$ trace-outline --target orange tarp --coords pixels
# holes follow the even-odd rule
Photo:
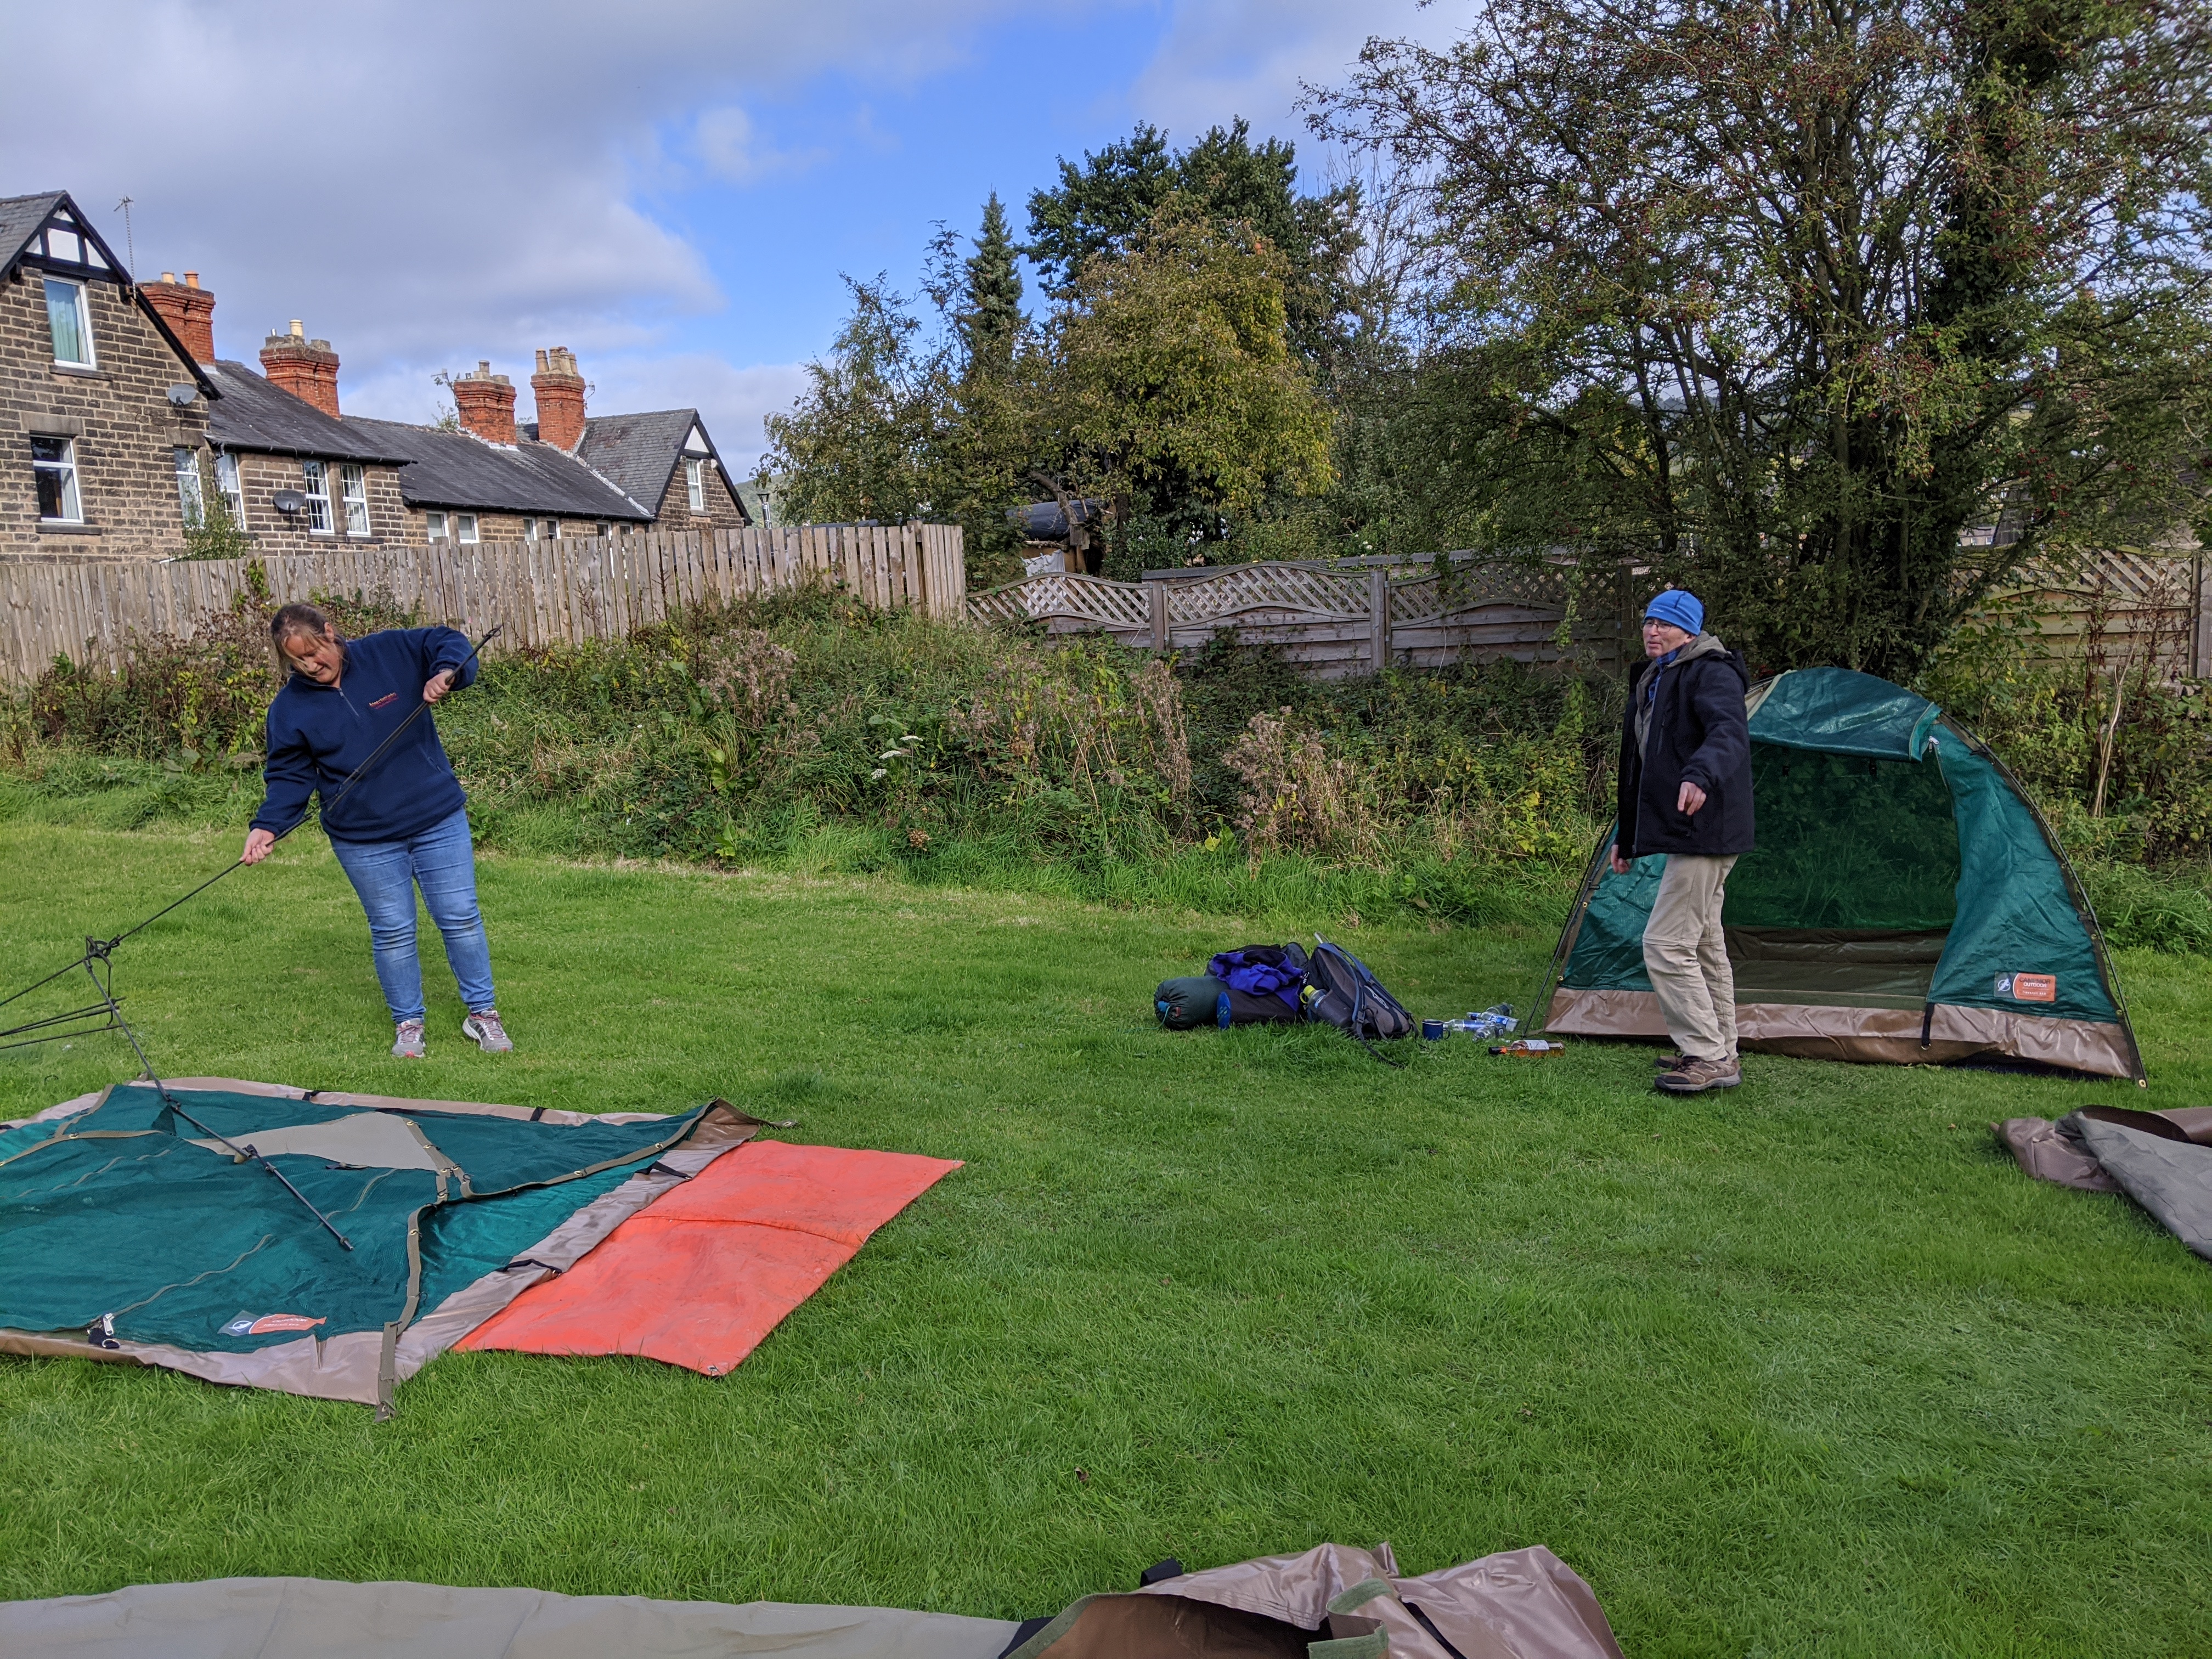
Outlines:
[[[753,1141],[715,1160],[702,1172],[630,1218],[565,1273],[533,1286],[456,1345],[459,1348],[570,1355],[638,1354],[718,1376],[733,1368],[886,1222],[959,1164],[956,1161],[879,1152]]]

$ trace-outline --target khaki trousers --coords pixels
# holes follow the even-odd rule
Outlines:
[[[1734,979],[1726,951],[1722,920],[1726,880],[1737,858],[1669,854],[1642,941],[1644,963],[1658,999],[1662,1018],[1680,1051],[1693,1059],[1734,1061],[1738,1056]]]

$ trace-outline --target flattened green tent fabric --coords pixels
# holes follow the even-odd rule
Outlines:
[[[2002,1057],[2140,1079],[2142,1066],[2090,908],[2039,814],[1989,750],[1927,700],[1876,678],[1837,668],[1787,672],[1748,693],[1759,846],[1734,868],[1723,915],[1744,1047],[1816,1057],[1899,1063]],[[1545,1024],[1560,1035],[1666,1036],[1644,964],[1640,941],[1666,861],[1662,854],[1635,860],[1626,876],[1609,870],[1610,830],[1593,859],[1555,959],[1563,964]]]
[[[683,1115],[532,1113],[524,1109],[321,1093],[196,1079],[189,1084],[121,1085],[0,1133],[0,1350],[137,1359],[209,1378],[390,1407],[397,1383],[548,1273],[564,1270],[632,1213],[749,1138],[760,1125],[719,1100]],[[222,1140],[258,1150],[343,1237],[343,1244],[264,1166],[234,1157]]]

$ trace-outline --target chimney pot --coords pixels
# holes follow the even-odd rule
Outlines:
[[[164,272],[159,283],[142,284],[140,292],[196,362],[210,364],[216,360],[210,325],[216,296],[198,286],[197,273],[186,273],[187,283],[178,285],[172,273]]]
[[[160,280],[164,283],[173,283],[176,280],[174,272],[166,270],[161,273]]]
[[[539,441],[572,453],[576,450],[585,432],[586,386],[578,371],[573,353],[563,346],[537,350],[538,370],[530,381],[535,396]]]
[[[481,360],[475,372],[453,378],[450,383],[459,422],[465,430],[489,443],[513,448],[518,438],[514,418],[516,390],[507,375],[492,374],[489,360]]]
[[[292,319],[289,333],[273,333],[267,337],[258,356],[268,381],[337,418],[340,414],[337,384],[340,361],[327,340],[306,338],[301,319]]]

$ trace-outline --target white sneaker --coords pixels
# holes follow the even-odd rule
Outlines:
[[[464,1036],[476,1041],[484,1053],[504,1053],[512,1051],[514,1045],[505,1032],[496,1010],[488,1009],[470,1014],[464,1021],[462,1030]]]
[[[396,1038],[392,1052],[396,1058],[424,1058],[426,1054],[425,1024],[420,1018],[399,1023],[396,1029]]]

